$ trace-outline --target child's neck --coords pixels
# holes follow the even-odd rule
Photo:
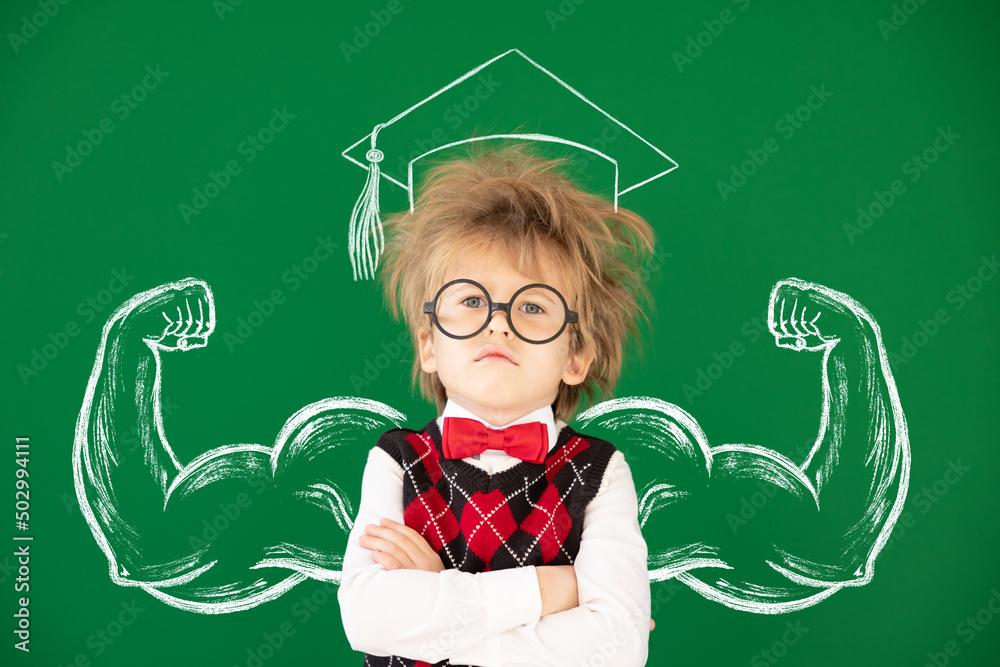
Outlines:
[[[491,426],[498,427],[503,427],[532,412],[551,404],[542,402],[536,405],[504,406],[485,406],[470,402],[458,397],[449,397],[449,400],[467,410]]]

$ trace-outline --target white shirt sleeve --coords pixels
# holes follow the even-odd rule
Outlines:
[[[449,656],[453,664],[466,664],[484,667],[577,665],[604,664],[622,667],[637,667],[647,664],[651,600],[647,560],[647,546],[639,528],[637,496],[631,472],[621,452],[617,451],[611,459],[600,491],[586,508],[579,552],[574,564],[578,584],[579,606],[573,609],[539,618],[480,641],[468,648],[457,648]],[[605,659],[594,661],[598,654]]]
[[[539,618],[541,613],[541,597],[534,566],[480,573],[468,573],[449,568],[440,573],[403,569],[388,571],[372,559],[372,551],[361,547],[358,540],[367,525],[385,517],[404,524],[402,500],[403,486],[401,467],[383,450],[375,446],[370,452],[363,475],[361,501],[346,547],[338,596],[345,633],[353,650],[376,655],[395,655],[433,663],[470,649],[477,644],[509,629]]]

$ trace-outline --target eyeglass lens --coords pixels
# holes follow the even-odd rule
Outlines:
[[[544,287],[533,287],[519,293],[515,301],[510,306],[510,323],[517,333],[529,340],[543,341],[556,335],[563,326],[566,319],[566,312],[562,301],[555,289]],[[440,326],[448,333],[455,336],[469,336],[480,330],[489,319],[490,314],[488,294],[472,283],[460,282],[446,288],[437,298],[436,315]]]

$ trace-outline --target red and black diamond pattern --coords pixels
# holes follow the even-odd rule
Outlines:
[[[419,532],[438,553],[446,567],[474,573],[517,567],[572,564],[579,550],[585,507],[596,495],[615,447],[606,441],[577,433],[565,425],[542,465],[524,461],[492,475],[465,460],[443,458],[437,421],[430,421],[422,431],[398,428],[385,432],[377,442],[403,469],[404,523]],[[365,667],[429,667],[429,663],[393,656],[385,657],[365,655]],[[436,664],[449,665],[448,660]]]

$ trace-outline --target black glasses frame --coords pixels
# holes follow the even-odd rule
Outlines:
[[[457,279],[449,282],[440,288],[432,301],[423,303],[423,312],[431,316],[433,322],[440,332],[451,338],[460,340],[472,338],[485,330],[497,310],[504,312],[511,330],[519,339],[531,344],[545,344],[554,340],[562,334],[568,324],[578,323],[578,313],[569,309],[567,302],[558,290],[549,285],[538,283],[526,285],[516,291],[508,302],[504,303],[494,302],[487,289],[477,282],[470,279]],[[530,340],[518,332],[512,321],[510,314],[510,307],[521,293],[528,289],[538,287],[546,288],[554,292],[563,305],[565,314],[564,322],[556,334],[542,341]],[[449,287],[459,283],[468,283],[480,289],[485,296],[489,305],[488,313],[481,327],[471,334],[461,336],[452,334],[445,330],[438,320],[436,313],[436,304],[442,293]]]

